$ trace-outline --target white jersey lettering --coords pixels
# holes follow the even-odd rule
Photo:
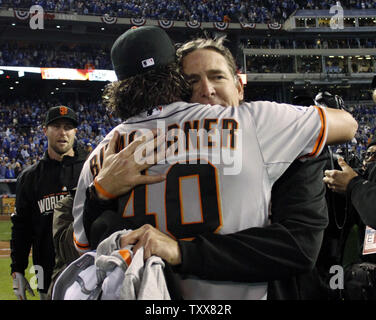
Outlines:
[[[40,213],[43,214],[46,212],[54,210],[59,201],[65,197],[69,193],[67,192],[64,193],[59,195],[51,195],[46,197],[42,199],[37,202],[39,207]]]

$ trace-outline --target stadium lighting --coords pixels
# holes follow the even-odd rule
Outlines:
[[[30,73],[40,74],[42,79],[55,80],[76,80],[99,81],[116,81],[117,79],[115,72],[113,70],[97,69],[81,69],[59,68],[47,68],[27,67],[5,66],[0,66],[0,70],[18,71],[18,77],[28,77]],[[7,74],[6,78],[11,78]],[[63,85],[67,84],[64,81]]]

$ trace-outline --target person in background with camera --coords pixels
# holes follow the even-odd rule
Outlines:
[[[374,202],[376,199],[376,172],[375,168],[376,162],[376,139],[373,139],[367,147],[367,152],[365,158],[366,169],[362,175],[358,173],[347,164],[343,158],[338,158],[338,164],[342,170],[326,170],[325,173],[324,181],[331,190],[338,193],[346,194],[357,211],[365,224],[372,226],[376,229],[376,213],[374,209]]]
[[[376,138],[368,144],[365,159],[365,171],[352,169],[342,157],[338,158],[338,164],[341,170],[326,170],[324,180],[330,190],[345,196],[344,201],[350,204],[348,208],[349,220],[358,225],[358,233],[360,246],[358,259],[353,264],[346,266],[344,296],[345,299],[357,299],[372,300],[376,299],[376,229],[376,212],[374,204],[376,200]]]
[[[333,290],[330,285],[330,279],[334,276],[330,272],[331,267],[335,265],[341,265],[343,258],[343,249],[346,238],[350,230],[349,223],[346,213],[346,202],[341,194],[336,193],[326,187],[325,199],[327,204],[328,212],[328,224],[324,232],[323,240],[314,270],[310,273],[305,274],[301,280],[305,288],[314,288],[321,294],[316,298],[327,300],[342,300],[342,292],[339,290]],[[318,105],[335,109],[346,109],[343,99],[339,96],[325,91],[318,93],[314,98],[309,95],[303,96],[297,96],[293,98],[293,104],[298,105]],[[348,150],[348,148],[332,148],[332,146],[326,146],[327,151],[325,159],[326,163],[321,174],[322,176],[325,170],[329,170],[340,169],[337,163],[338,157],[343,156],[346,160],[353,159],[353,155]]]
[[[363,223],[375,229],[376,229],[376,212],[374,209],[374,202],[376,199],[376,172],[375,168],[376,160],[376,138],[367,144],[367,151],[361,168],[353,168],[342,157],[338,157],[338,163],[340,170],[335,170],[332,163],[332,170],[327,170],[324,172],[325,176],[323,180],[327,185],[330,190],[336,193],[345,194],[359,215]],[[322,95],[316,96],[315,100],[318,101],[323,100],[329,103],[336,103],[343,108],[344,108],[343,100],[337,96],[331,97],[326,92]],[[373,99],[376,104],[376,76],[374,76],[371,86]]]
[[[370,299],[376,299],[376,249],[375,241],[376,237],[376,212],[373,204],[376,199],[376,138],[368,143],[363,165],[355,162],[349,153],[344,154],[345,159],[340,155],[335,163],[332,155],[330,170],[325,170],[323,179],[328,188],[327,197],[329,213],[329,224],[324,237],[323,246],[317,262],[323,264],[330,252],[334,252],[335,260],[328,263],[344,265],[345,271],[344,288],[342,298],[349,300]],[[334,99],[326,94],[316,97],[316,101],[324,98],[325,102],[342,104],[341,99]],[[372,82],[371,88],[374,102],[376,103],[376,75]],[[355,245],[350,235],[352,229],[358,232],[358,241]],[[358,253],[356,257],[351,259],[349,253],[354,245]],[[329,239],[334,240],[332,244],[328,243]],[[338,243],[334,242],[337,238]]]

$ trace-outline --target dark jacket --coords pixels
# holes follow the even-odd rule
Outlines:
[[[350,198],[352,204],[358,213],[363,223],[375,229],[376,229],[376,211],[375,207],[376,197],[376,165],[373,165],[372,168],[366,178],[366,179],[360,176],[353,178],[350,182],[347,189],[347,194]]]
[[[376,211],[375,207],[376,199],[376,162],[371,165],[363,176],[357,176],[351,180],[348,186],[346,195],[349,200],[350,198],[351,206],[351,211],[353,218],[353,223],[358,225],[359,257],[358,262],[369,262],[376,263],[376,254],[372,254],[362,255],[366,225],[376,230]]]
[[[53,224],[53,230],[52,232],[55,251],[55,264],[52,276],[51,283],[48,294],[48,297],[52,297],[52,292],[55,281],[64,269],[72,262],[80,257],[80,256],[73,243],[73,218],[72,211],[74,198],[74,194],[71,194],[61,200],[54,209]]]
[[[87,156],[85,151],[81,147],[75,148],[75,157],[65,156],[61,162],[50,159],[46,151],[43,159],[29,168],[23,171],[17,180],[16,195],[16,212],[12,217],[11,257],[12,261],[11,266],[11,272],[19,272],[23,274],[28,265],[28,257],[32,246],[33,264],[41,266],[43,270],[44,281],[42,289],[38,283],[38,288],[41,292],[46,293],[50,284],[52,272],[55,262],[55,256],[52,235],[52,228],[53,212],[54,208],[59,201],[68,195],[70,191],[76,187],[81,170]]]
[[[175,272],[195,275],[205,279],[220,280],[224,281],[259,282],[269,281],[268,299],[301,299],[316,293],[302,292],[297,276],[308,273],[314,268],[322,242],[324,231],[328,223],[328,215],[325,197],[325,186],[322,180],[326,159],[305,162],[295,161],[275,184],[272,191],[272,222],[269,226],[250,228],[231,234],[225,235],[212,233],[199,235],[192,241],[179,241],[182,257],[182,265],[174,268]],[[91,234],[91,243],[93,247],[113,232],[123,228],[124,219],[116,211],[116,201],[99,201],[88,191],[83,214],[91,219],[86,218],[86,226],[87,234]],[[146,222],[140,220],[140,225]]]

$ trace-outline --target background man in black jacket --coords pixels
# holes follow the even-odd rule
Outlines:
[[[16,196],[16,213],[12,217],[11,260],[11,271],[13,282],[14,293],[21,301],[26,299],[25,289],[33,294],[32,290],[24,276],[24,272],[28,265],[28,258],[32,246],[33,263],[37,271],[38,289],[41,300],[46,299],[46,294],[51,281],[51,277],[55,261],[55,255],[52,237],[52,229],[53,211],[56,204],[70,193],[76,186],[84,162],[86,158],[86,153],[75,145],[75,138],[77,130],[78,118],[76,114],[72,109],[65,106],[57,106],[49,109],[45,119],[44,132],[48,140],[48,148],[43,159],[34,165],[22,172],[17,181]],[[36,266],[42,267],[41,272]]]

